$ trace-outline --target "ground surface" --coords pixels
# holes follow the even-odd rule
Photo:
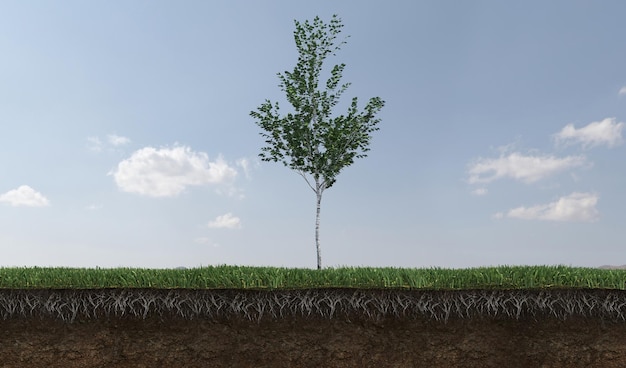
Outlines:
[[[66,323],[57,320],[19,317],[0,321],[0,367],[64,368],[87,367],[187,367],[316,367],[430,367],[464,367],[525,367],[559,368],[586,367],[609,368],[626,367],[626,323],[603,322],[599,319],[572,318],[566,321],[545,318],[540,320],[451,319],[447,323],[416,319],[370,321],[354,318],[321,319],[287,318],[257,322],[237,320],[221,321],[148,318],[144,320],[119,318],[83,320]]]

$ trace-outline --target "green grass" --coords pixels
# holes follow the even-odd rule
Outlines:
[[[462,289],[592,288],[626,290],[626,270],[607,270],[561,266],[506,266],[464,269],[427,268],[423,269],[391,268],[334,268],[321,270],[263,267],[217,266],[181,270],[166,269],[116,268],[109,269],[59,268],[0,268],[0,288],[28,289],[39,288],[74,288],[81,289],[104,288],[170,288],[217,289],[229,288],[238,289],[263,289],[284,288],[288,289],[345,287],[350,288],[403,288],[449,290]]]

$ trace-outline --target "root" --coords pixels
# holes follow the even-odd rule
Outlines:
[[[586,289],[489,290],[436,291],[430,290],[362,289],[247,290],[138,289],[74,289],[54,290],[2,289],[0,293],[0,316],[4,319],[24,317],[55,318],[69,323],[79,319],[92,319],[106,317],[123,317],[144,319],[155,316],[191,319],[199,318],[210,319],[241,318],[252,321],[293,317],[336,318],[344,317],[373,319],[388,318],[426,318],[444,322],[451,318],[494,318],[517,319],[531,317],[552,317],[562,319],[573,317],[587,317],[626,322],[626,291],[620,290]]]

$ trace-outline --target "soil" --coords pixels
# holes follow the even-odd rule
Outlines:
[[[545,317],[538,319],[450,319],[446,323],[427,319],[407,318],[403,319],[391,318],[374,321],[345,316],[333,319],[294,317],[258,321],[193,319],[149,317],[145,319],[119,317],[76,320],[70,323],[51,318],[23,317],[0,320],[0,367],[64,368],[87,367],[187,367],[285,367],[360,367],[457,367],[470,368],[474,367],[611,368],[626,367],[626,322],[605,322],[600,319],[576,317],[565,320]]]

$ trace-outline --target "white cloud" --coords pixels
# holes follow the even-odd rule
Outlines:
[[[221,188],[216,188],[215,192],[220,195],[238,199],[238,200],[242,200],[246,198],[244,190],[231,185],[232,186],[225,186]]]
[[[515,152],[508,155],[502,155],[498,158],[494,159],[479,159],[470,165],[468,172],[470,176],[468,180],[470,184],[479,183],[488,183],[498,179],[507,177],[527,183],[532,183],[559,172],[572,168],[582,166],[587,162],[584,156],[569,156],[562,158],[544,155],[525,155]]]
[[[208,227],[211,228],[221,228],[236,229],[241,227],[240,219],[234,216],[230,213],[219,216],[217,216],[215,220],[209,222]]]
[[[588,148],[605,144],[609,147],[613,147],[623,143],[622,132],[624,126],[623,122],[617,123],[615,118],[607,118],[598,122],[593,122],[581,128],[577,129],[571,124],[566,125],[559,133],[555,134],[555,139],[557,143],[566,145],[576,143],[582,144],[583,148]]]
[[[98,152],[102,152],[106,148],[112,150],[116,147],[120,146],[125,145],[132,141],[128,138],[123,136],[119,136],[115,134],[108,134],[104,142],[99,137],[93,136],[87,137],[87,146],[91,151]]]
[[[486,195],[488,192],[487,188],[478,188],[472,191],[472,193],[473,195],[480,196]]]
[[[598,214],[596,207],[598,200],[598,195],[591,193],[582,193],[574,192],[568,196],[562,197],[556,201],[546,204],[527,207],[519,207],[509,210],[505,217],[529,220],[566,221],[577,222],[591,222],[597,220]],[[500,219],[505,216],[501,213],[498,213],[493,216]]]
[[[199,237],[194,239],[194,242],[198,244],[208,244],[212,241],[209,238],[205,237]]]
[[[193,239],[194,243],[204,245],[209,245],[215,248],[221,247],[220,246],[220,244],[213,242],[210,238],[204,237],[199,237],[197,238]]]
[[[107,134],[107,139],[110,144],[114,146],[118,146],[127,144],[131,142],[129,138],[113,134],[109,134],[108,136]]]
[[[16,189],[8,191],[0,196],[0,202],[6,202],[13,206],[43,207],[49,205],[49,200],[40,193],[36,191],[31,187],[26,185],[22,185]]]
[[[243,157],[238,159],[237,159],[235,163],[243,172],[246,179],[250,179],[251,177],[251,173],[255,170],[261,167],[260,162],[257,158],[251,158]]]
[[[626,86],[625,86],[621,88],[618,93],[620,95],[626,95]]]
[[[88,147],[91,151],[97,152],[101,152],[102,150],[103,145],[101,141],[98,137],[87,137]]]
[[[250,178],[249,172],[250,170],[250,163],[248,159],[244,158],[241,158],[236,161],[237,166],[241,167],[243,171],[246,178]]]
[[[220,156],[212,163],[205,152],[193,152],[189,147],[181,146],[170,148],[157,149],[152,147],[146,147],[134,152],[131,157],[120,162],[115,170],[108,174],[113,175],[117,186],[123,191],[154,197],[169,197],[178,195],[188,186],[197,186],[222,183],[233,179],[237,174],[236,170],[231,167]]]
[[[86,206],[85,209],[92,211],[94,211],[102,209],[104,207],[100,204],[93,204]]]
[[[502,212],[499,212],[495,213],[492,217],[492,218],[497,219],[501,219],[505,216],[504,215]]]

